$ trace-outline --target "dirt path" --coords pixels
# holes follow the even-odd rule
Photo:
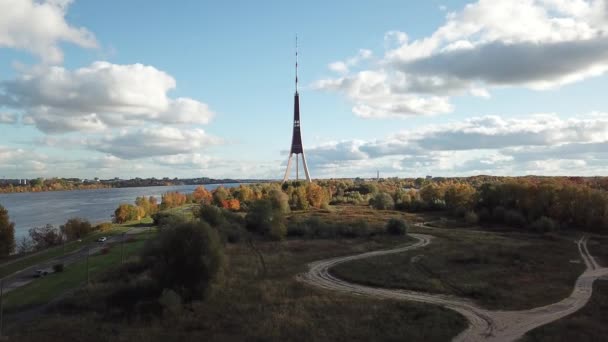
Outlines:
[[[586,236],[577,241],[577,247],[586,266],[585,272],[579,276],[575,284],[572,294],[561,301],[550,305],[522,311],[491,311],[481,308],[469,300],[452,296],[432,294],[412,291],[378,288],[351,283],[339,279],[328,273],[331,267],[346,262],[375,256],[399,253],[426,246],[431,242],[432,236],[424,234],[409,234],[419,241],[411,245],[394,249],[369,252],[351,256],[339,257],[310,263],[308,272],[297,276],[298,280],[326,289],[379,298],[384,298],[414,301],[433,304],[454,310],[466,317],[469,322],[469,327],[455,338],[454,341],[513,341],[519,339],[528,331],[566,316],[575,312],[584,306],[591,296],[593,282],[598,278],[608,276],[608,268],[601,268],[590,254],[587,248],[587,240]]]

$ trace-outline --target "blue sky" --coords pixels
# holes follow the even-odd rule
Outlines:
[[[135,1],[0,0],[0,177],[194,177],[281,178],[286,162],[292,125],[294,36],[299,35],[302,125],[305,148],[313,177],[323,178],[382,175],[403,177],[490,174],[605,175],[607,167],[608,115],[606,96],[608,49],[608,7],[605,0],[393,1],[257,1],[179,1]]]

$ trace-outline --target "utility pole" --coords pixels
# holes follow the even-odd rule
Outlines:
[[[124,248],[125,238],[126,232],[122,234],[121,249],[121,264],[125,263],[124,262]]]
[[[0,339],[4,338],[3,337],[3,292],[4,278],[3,278],[1,279],[0,280]]]
[[[87,245],[86,254],[87,252],[86,259],[86,281],[87,287],[89,284],[89,262],[90,248],[90,244]]]

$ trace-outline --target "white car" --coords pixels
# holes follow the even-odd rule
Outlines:
[[[108,239],[105,237],[101,237],[97,239],[97,242],[104,242]]]

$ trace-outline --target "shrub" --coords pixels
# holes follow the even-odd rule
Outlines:
[[[102,232],[106,232],[112,229],[113,228],[113,224],[110,222],[103,222],[99,224],[97,224],[94,228],[94,230]]]
[[[478,223],[479,221],[479,217],[476,213],[472,211],[469,211],[465,213],[464,218],[466,223],[473,225]]]
[[[61,244],[62,239],[59,230],[48,223],[46,226],[40,227],[31,228],[28,232],[31,239],[36,250],[42,249]]]
[[[236,243],[240,242],[243,238],[244,233],[244,229],[240,225],[233,222],[226,222],[221,225],[218,229],[222,236],[222,240],[231,243]]]
[[[104,246],[100,251],[100,252],[102,255],[106,255],[109,254],[110,250],[110,247],[108,246]]]
[[[492,215],[490,212],[487,208],[483,208],[478,211],[478,218],[479,222],[491,222],[492,220]],[[466,220],[466,215],[465,218]]]
[[[182,308],[182,299],[178,293],[173,290],[169,289],[164,289],[158,301],[163,308],[164,314],[170,314],[174,315],[180,313]]]
[[[153,215],[152,216],[153,221],[155,225],[162,229],[169,227],[178,225],[178,224],[186,222],[186,218],[183,216],[175,213],[165,212],[160,212]]]
[[[386,232],[391,235],[405,235],[407,232],[407,225],[405,221],[401,219],[391,218],[387,223],[385,227],[386,227]]]
[[[530,225],[531,230],[532,230],[539,233],[543,233],[552,232],[558,230],[559,226],[557,222],[550,218],[543,216],[537,220]]]
[[[64,271],[64,265],[63,263],[53,264],[53,270],[55,273],[59,273]]]
[[[129,204],[124,203],[119,205],[119,207],[115,210],[113,218],[113,222],[120,224],[130,221],[136,220],[140,220],[142,216],[142,211],[139,207]]]
[[[271,240],[279,241],[284,240],[287,234],[287,228],[285,222],[285,220],[273,220],[268,235],[269,236]]]
[[[221,209],[216,206],[212,205],[203,204],[200,208],[198,216],[212,226],[216,227],[222,224],[225,220]]]
[[[142,255],[143,260],[151,269],[151,277],[160,288],[176,291],[186,301],[204,298],[208,293],[213,282],[219,277],[223,264],[223,250],[218,233],[205,222],[187,222],[161,231],[156,238],[146,243]]]
[[[286,214],[290,212],[289,197],[287,194],[280,190],[276,189],[272,189],[268,194],[268,198],[271,202],[273,207],[277,209]]]
[[[376,194],[370,201],[370,205],[374,208],[380,210],[389,210],[394,209],[394,201],[391,195],[387,193],[383,192]]]
[[[496,206],[492,211],[492,220],[495,222],[502,223],[500,222],[505,222],[506,209],[505,208],[501,206]]]
[[[354,237],[368,237],[372,234],[372,230],[371,230],[368,222],[362,219],[361,219],[351,224]]]
[[[520,228],[525,226],[526,222],[526,220],[522,214],[518,211],[514,210],[507,210],[504,217],[505,223],[511,226]]]
[[[91,233],[92,227],[89,221],[84,219],[78,218],[70,218],[65,224],[60,227],[62,233],[66,236],[68,240],[73,240],[80,239],[86,236]]]
[[[285,223],[285,217],[282,211],[278,208],[273,208],[271,200],[264,199],[253,202],[246,216],[246,223],[247,229],[253,232],[270,237],[276,240],[281,239],[285,236],[287,231]]]

